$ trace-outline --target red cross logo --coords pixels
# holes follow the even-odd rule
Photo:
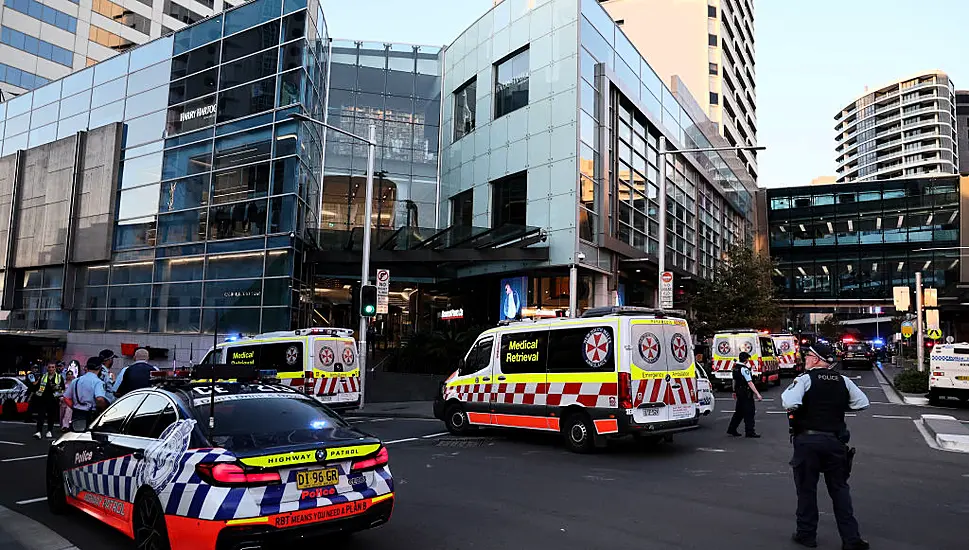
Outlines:
[[[347,347],[344,350],[342,355],[344,363],[348,365],[352,364],[354,361],[354,352],[352,348]]]
[[[605,364],[610,353],[611,340],[611,336],[607,330],[603,328],[597,328],[589,332],[585,337],[583,347],[585,360],[591,367],[596,368],[603,366]]]
[[[743,351],[749,353],[753,350],[753,345],[751,341],[746,341],[742,344],[741,349]]]
[[[319,353],[319,358],[321,362],[325,366],[331,366],[335,359],[334,353],[331,348],[327,347],[322,347]]]
[[[730,345],[728,341],[722,341],[718,343],[717,348],[718,352],[722,355],[727,355],[730,351]]]
[[[639,341],[639,349],[641,357],[648,363],[655,363],[660,358],[660,342],[658,337],[652,333],[646,332],[641,337]]]
[[[786,352],[790,350],[790,346],[791,347],[789,342],[783,342],[781,345],[781,350],[784,352]]]
[[[675,333],[671,339],[671,345],[672,353],[677,362],[684,362],[687,356],[688,346],[686,339],[680,333]]]

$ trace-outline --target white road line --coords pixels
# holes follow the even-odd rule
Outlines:
[[[420,439],[417,437],[412,437],[410,438],[406,438],[388,441],[383,441],[384,445],[386,445],[405,442],[416,441]]]
[[[848,417],[855,417],[858,415],[855,413],[846,413],[845,416]]]
[[[859,384],[858,388],[863,389],[881,389],[881,387],[879,386],[860,386]]]
[[[892,419],[899,419],[912,420],[912,417],[908,416],[896,415],[878,415],[874,414],[870,416],[873,418]]]
[[[446,435],[450,432],[441,432],[439,433],[430,434],[422,436],[420,436],[424,439],[427,439],[434,438]]]
[[[767,414],[787,414],[787,412],[785,411],[766,411]]]
[[[373,418],[375,419],[370,419],[369,422],[381,422],[390,421],[394,419],[392,418]]]
[[[33,427],[33,423],[31,421],[31,423],[20,421],[2,420],[0,423],[1,424],[19,425],[29,427]]]
[[[695,450],[700,452],[721,453],[725,453],[726,451],[725,449],[711,448],[699,447],[701,448],[696,448]]]
[[[46,501],[48,497],[40,497],[38,498],[30,499],[19,501],[16,502],[17,505],[24,505],[36,503]]]
[[[23,443],[0,440],[0,444],[4,444],[18,446],[22,446],[25,444]]]
[[[34,456],[21,457],[2,459],[0,462],[9,462],[29,460],[45,458],[48,456],[46,455],[36,455]]]
[[[871,404],[885,405],[889,405],[894,403],[887,402],[873,401],[868,402]]]

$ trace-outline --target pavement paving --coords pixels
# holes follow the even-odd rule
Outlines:
[[[779,388],[771,388],[758,406],[757,419],[761,440],[727,438],[724,432],[733,406],[728,394],[718,394],[718,411],[701,420],[701,428],[678,436],[669,444],[646,448],[631,441],[615,441],[604,451],[586,456],[569,453],[554,435],[488,430],[466,438],[447,435],[441,422],[432,419],[393,417],[393,404],[379,417],[347,412],[347,421],[387,442],[397,486],[397,502],[392,520],[383,527],[354,535],[342,548],[375,550],[413,548],[432,550],[528,548],[587,549],[624,547],[670,549],[789,549],[795,499],[789,464],[791,449]],[[916,425],[922,414],[947,414],[969,425],[969,408],[918,407],[891,402],[873,371],[848,372],[871,399],[872,407],[847,418],[858,450],[851,482],[856,513],[863,533],[875,549],[891,550],[966,548],[966,518],[969,513],[969,455],[932,449]],[[131,541],[81,514],[51,516],[43,499],[43,458],[47,443],[30,440],[30,425],[0,422],[0,505],[47,526],[82,550],[132,548]],[[829,500],[820,489],[820,548],[840,548]]]

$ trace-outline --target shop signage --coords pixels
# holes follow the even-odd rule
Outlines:
[[[452,320],[463,319],[464,315],[462,307],[458,309],[446,310],[440,312],[440,318],[443,320]]]
[[[197,118],[212,116],[216,114],[216,105],[212,104],[185,111],[180,114],[179,122],[183,122]]]

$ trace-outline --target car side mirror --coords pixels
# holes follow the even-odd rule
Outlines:
[[[466,364],[466,363],[465,359],[463,358],[462,358],[458,360],[457,371],[457,372],[459,376],[464,369]]]
[[[92,432],[91,436],[93,440],[98,442],[101,443],[106,443],[108,440],[107,434],[102,433],[98,432]]]
[[[88,431],[89,425],[87,418],[74,418],[71,422],[71,430],[78,433]]]

